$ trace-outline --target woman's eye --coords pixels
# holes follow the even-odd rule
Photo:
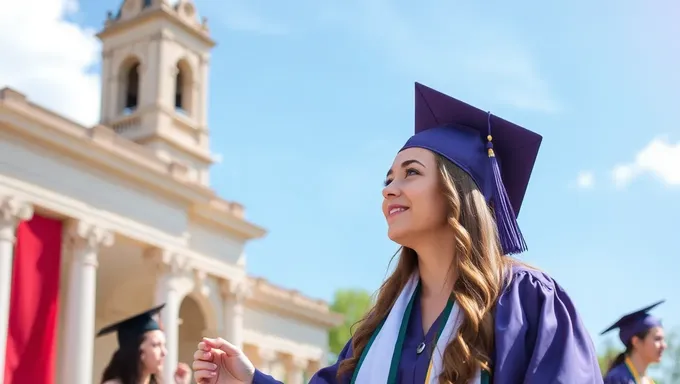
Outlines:
[[[384,183],[385,188],[387,186],[391,183],[392,180],[385,180]]]
[[[416,175],[421,174],[415,169],[407,169],[406,171],[406,175],[408,176],[412,175]]]

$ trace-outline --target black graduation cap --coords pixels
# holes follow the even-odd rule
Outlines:
[[[661,320],[655,317],[651,316],[648,312],[659,305],[665,302],[665,300],[661,300],[655,303],[637,311],[625,315],[618,320],[612,325],[601,333],[602,335],[615,329],[619,328],[619,339],[625,344],[629,343],[633,336],[654,327],[661,326]]]
[[[160,330],[160,324],[152,317],[157,314],[164,308],[165,304],[163,304],[156,307],[118,322],[105,327],[98,332],[97,337],[103,336],[113,332],[117,332],[117,336],[119,347],[123,347],[128,345],[132,345],[138,342],[139,338],[145,333],[149,331]]]

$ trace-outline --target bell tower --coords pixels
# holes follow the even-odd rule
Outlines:
[[[124,0],[117,13],[109,12],[104,29],[97,35],[102,43],[102,87],[101,124],[109,126],[119,135],[149,148],[161,159],[178,163],[187,168],[188,177],[197,183],[209,186],[209,167],[214,162],[209,149],[209,134],[207,125],[208,79],[210,52],[215,43],[210,37],[206,19],[199,20],[195,6],[191,0],[160,0]]]

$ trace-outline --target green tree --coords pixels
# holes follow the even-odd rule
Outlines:
[[[607,340],[604,348],[604,352],[598,356],[598,361],[602,374],[605,375],[610,364],[616,357],[622,351],[616,347],[612,344],[611,340]]]
[[[335,292],[333,301],[331,306],[331,310],[344,316],[344,323],[337,327],[332,329],[329,334],[329,344],[330,352],[337,356],[341,351],[351,336],[352,328],[365,315],[372,305],[372,298],[370,293],[364,290],[358,289],[342,289]]]

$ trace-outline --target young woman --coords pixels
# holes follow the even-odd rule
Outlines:
[[[654,384],[653,380],[645,376],[649,365],[660,362],[666,346],[662,325],[660,320],[648,314],[650,310],[664,302],[664,299],[643,309],[624,316],[601,334],[619,328],[619,337],[625,347],[625,351],[618,355],[611,364],[604,379],[604,384]]]
[[[113,332],[117,332],[119,347],[114,353],[102,376],[101,384],[161,384],[159,377],[166,353],[165,336],[159,325],[153,318],[165,305],[161,305],[143,313],[106,327],[99,332],[97,336],[101,336]],[[191,380],[191,371],[187,364],[179,363],[174,378],[175,384],[189,384]]]
[[[388,237],[402,246],[397,268],[382,285],[376,302],[341,353],[337,363],[316,373],[310,382],[314,384],[343,383],[375,384],[396,383],[483,383],[506,384],[529,383],[603,383],[593,344],[567,294],[546,274],[518,262],[505,255],[519,253],[527,248],[517,225],[515,213],[519,211],[542,137],[422,85],[416,83],[416,132],[399,152],[386,176],[382,209],[388,224]],[[222,339],[205,339],[198,344],[193,365],[196,381],[208,384],[245,383],[279,383],[257,370],[241,351]]]

